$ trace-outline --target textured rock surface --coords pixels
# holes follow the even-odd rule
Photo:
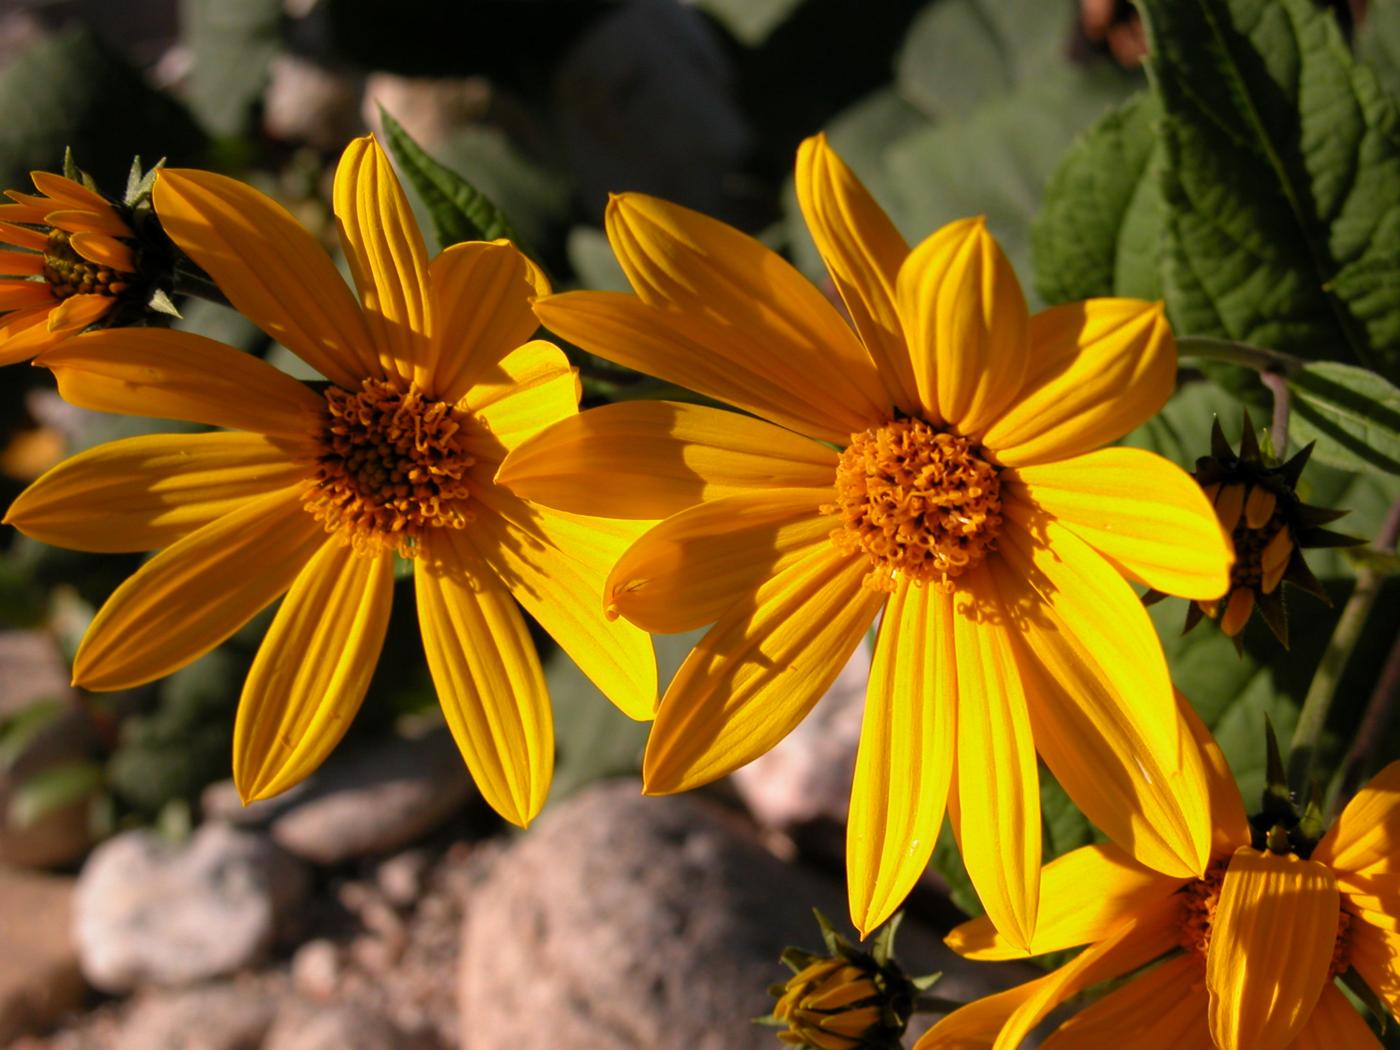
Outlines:
[[[273,817],[269,827],[274,840],[291,853],[318,864],[331,865],[351,858],[393,852],[422,837],[458,811],[475,792],[460,754],[445,727],[411,738],[395,738],[370,748],[335,755],[308,781],[291,806]]]
[[[260,1050],[419,1050],[422,1044],[409,1038],[385,1019],[362,1009],[345,1005],[315,1009],[304,1004],[291,1004],[281,1012]]]
[[[175,992],[163,992],[142,997],[131,1009],[113,1042],[116,1050],[259,1050],[277,1015],[282,998],[253,983],[231,982]]]
[[[305,868],[262,836],[215,823],[203,825],[187,843],[177,846],[148,831],[129,832],[112,838],[95,851],[82,871],[77,889],[75,927],[84,974],[96,987],[112,992],[126,991],[140,984],[184,984],[228,974],[262,961],[306,895],[309,881]]]
[[[77,952],[70,937],[73,879],[18,871],[0,867],[0,1046],[24,1033],[45,1026],[80,1004],[86,987],[80,975]]]
[[[552,810],[498,859],[469,901],[464,932],[461,984],[462,1050],[553,1050],[561,1046],[651,1050],[772,1050],[774,1033],[749,1021],[772,1005],[765,989],[784,975],[777,956],[787,944],[820,945],[811,909],[815,904],[834,918],[846,914],[838,887],[807,871],[783,864],[759,846],[740,818],[701,796],[643,799],[634,780],[599,784]],[[953,956],[935,939],[908,929],[901,937],[901,956],[916,973],[942,969],[947,975],[939,993],[954,999],[980,995],[1025,976],[1025,968],[979,967]]]

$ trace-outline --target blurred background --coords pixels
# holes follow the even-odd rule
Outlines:
[[[182,672],[129,693],[78,695],[68,687],[68,662],[95,609],[141,560],[48,548],[0,529],[0,1043],[31,1050],[246,1050],[621,1047],[731,1050],[778,1045],[747,1019],[766,1010],[784,944],[819,945],[809,906],[843,917],[842,825],[869,653],[860,653],[811,719],[778,751],[698,797],[641,801],[634,778],[646,731],[617,714],[541,633],[558,723],[559,761],[551,804],[529,833],[508,833],[479,801],[440,723],[409,600],[397,602],[384,658],[352,732],[320,774],[287,797],[243,810],[228,778],[233,709],[267,615]],[[1142,85],[1142,33],[1128,4],[1109,0],[395,0],[0,0],[0,188],[27,189],[30,169],[60,170],[65,146],[108,192],[119,194],[133,155],[232,173],[280,199],[334,251],[329,185],[340,149],[389,111],[428,152],[491,195],[561,287],[626,288],[600,227],[609,191],[642,190],[700,209],[756,234],[829,288],[796,206],[789,175],[798,141],[824,128],[912,243],[950,219],[984,213],[1037,304],[1029,232],[1046,182],[1079,132]],[[179,428],[167,422],[83,413],[62,404],[43,369],[0,369],[0,505],[63,456],[117,437]],[[913,970],[947,969],[941,995],[971,998],[1035,971],[964,964],[943,952],[937,937],[974,904],[947,851],[912,899],[906,949]],[[176,326],[221,339],[295,372],[303,366],[230,309],[190,300]],[[1255,734],[1266,712],[1291,725],[1287,682],[1274,691],[1243,661],[1239,690],[1261,698],[1237,717]],[[1064,850],[1094,834],[1061,800],[1047,810],[1049,846]],[[1155,437],[1188,466],[1203,448],[1177,437],[1166,422]],[[658,639],[663,674],[672,673],[694,638]],[[1236,657],[1215,635],[1196,661]],[[1237,408],[1205,399],[1188,408],[1206,426],[1213,407]],[[1359,496],[1374,517],[1389,501],[1380,491]],[[1365,12],[1338,6],[1345,28]]]

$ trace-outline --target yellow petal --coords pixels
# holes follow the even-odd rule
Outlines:
[[[703,501],[760,489],[832,487],[838,459],[836,451],[764,422],[723,409],[661,401],[630,401],[601,406],[563,421],[511,451],[496,479],[522,497],[562,510],[620,518],[663,518]]]
[[[852,559],[829,547],[819,549],[762,585],[750,598],[743,598],[705,635],[680,668],[663,697],[643,761],[645,792],[656,795],[681,792],[719,778],[769,750],[797,725],[837,677],[886,597],[861,585],[869,567],[865,559]]]
[[[542,298],[535,303],[535,314],[550,331],[602,358],[743,409],[779,425],[820,440],[845,445],[852,433],[885,421],[887,414],[862,413],[843,400],[846,384],[838,379],[815,380],[805,361],[794,361],[761,344],[753,335],[696,310],[682,312],[651,305],[628,293],[579,291]]]
[[[1004,474],[1024,500],[1059,520],[1112,561],[1156,590],[1191,599],[1219,599],[1228,588],[1233,549],[1201,487],[1180,468],[1152,452],[1116,446],[1064,460],[1021,468]]]
[[[214,648],[290,587],[294,578],[326,539],[320,525],[303,509],[298,486],[255,499],[182,539],[146,563],[110,596],[88,628],[74,660],[73,683],[92,690],[114,690],[132,687],[169,674]]]
[[[82,336],[44,354],[38,363],[54,372],[62,397],[74,405],[92,410],[175,419],[297,439],[318,431],[326,410],[324,399],[300,383],[257,358],[214,341],[187,332],[148,328],[140,329],[110,329]]]
[[[784,259],[752,237],[708,216],[644,194],[628,193],[612,196],[606,212],[607,234],[613,250],[639,297],[648,304],[707,319],[720,327],[732,341],[762,356],[751,367],[768,370],[779,366],[799,380],[802,394],[835,418],[853,411],[871,419],[888,415],[886,395],[869,355],[831,302]]]
[[[1351,965],[1386,1006],[1391,1015],[1400,1017],[1400,931],[1383,929],[1369,922],[1353,921],[1349,932]]]
[[[114,237],[96,233],[75,233],[70,238],[70,246],[79,255],[91,262],[123,272],[130,273],[136,270],[136,261],[131,248],[124,242]]]
[[[491,807],[512,823],[525,828],[543,805],[552,775],[554,749],[552,717],[542,669],[526,623],[506,588],[473,547],[469,534],[440,529],[429,535],[424,553],[414,570],[419,620],[429,667],[448,724],[476,784]]]
[[[528,263],[524,256],[509,242],[465,242],[448,247],[431,261],[429,268],[434,324],[434,366],[431,389],[441,399],[455,403],[474,382],[501,378],[492,368],[529,338],[539,326],[531,307],[536,292],[528,276]]]
[[[51,311],[49,306],[41,305],[37,307],[23,309],[0,317],[0,365],[11,364],[26,360],[48,348],[69,338],[71,333],[65,332],[53,333],[48,330],[47,322]]]
[[[1100,829],[1148,866],[1177,877],[1199,876],[1207,863],[1211,833],[1208,793],[1201,758],[1180,718],[1159,641],[1143,607],[1128,584],[1106,561],[1059,523],[1045,520],[1008,500],[999,556],[991,565],[1009,612],[1020,627],[1020,655],[1039,752],[1068,794]]]
[[[846,839],[847,882],[851,917],[863,938],[899,907],[928,863],[939,834],[954,766],[958,688],[954,648],[953,597],[932,586],[915,586],[905,578],[889,600],[879,630],[872,664],[851,794]]]
[[[56,301],[47,283],[25,280],[0,280],[0,312],[41,305],[52,307],[56,305]]]
[[[111,210],[111,204],[98,193],[75,181],[55,173],[35,170],[30,173],[31,179],[39,192],[57,202],[62,202],[72,207],[98,211]]]
[[[1175,957],[1130,979],[1066,1021],[1041,1045],[1043,1050],[1142,1050],[1215,1050],[1208,1034],[1206,1015],[1208,999],[1205,989],[1201,961],[1198,955],[1188,954]]]
[[[985,915],[957,926],[945,939],[947,944],[961,955],[977,960],[1000,960],[1059,951],[1101,939],[1122,922],[1156,902],[1170,897],[1183,883],[1143,866],[1111,842],[1078,848],[1051,861],[1041,871],[1038,919],[1028,953],[999,932]]]
[[[44,256],[38,252],[15,251],[0,251],[0,273],[8,277],[36,276],[44,272],[45,264]],[[46,283],[37,286],[46,288]]]
[[[478,375],[478,381],[467,389],[457,406],[472,414],[488,433],[483,437],[472,436],[466,444],[473,454],[500,461],[506,452],[553,423],[576,414],[580,391],[577,373],[559,348],[548,341],[538,340],[521,345]]]
[[[928,237],[907,258],[898,275],[898,302],[921,401],[934,421],[945,421],[965,435],[976,437],[994,421],[1019,390],[1029,362],[1028,315],[1024,298],[1012,267],[980,217],[951,223]]]
[[[795,188],[804,219],[858,333],[877,367],[890,403],[912,416],[920,413],[918,390],[896,303],[896,284],[899,270],[910,250],[892,222],[828,142],[824,132],[806,139],[799,147],[795,172]]]
[[[98,294],[75,294],[61,301],[49,314],[47,325],[49,332],[66,336],[80,332],[106,315],[115,306],[115,300],[109,296]]]
[[[145,435],[108,443],[69,458],[48,471],[17,498],[3,519],[29,536],[55,546],[98,552],[129,552],[159,549],[263,494],[295,484],[308,469],[292,461],[287,450],[262,435],[235,433]]]
[[[334,176],[334,209],[346,258],[358,289],[366,320],[384,372],[427,386],[432,382],[434,360],[431,353],[433,324],[426,249],[420,231],[389,160],[371,134],[352,140],[343,153]]]
[[[1155,414],[1175,389],[1176,347],[1161,304],[1125,299],[1093,299],[1051,308],[1034,316],[1030,322],[1031,368],[1016,400],[986,432],[984,442],[1002,464],[1018,466],[1049,462],[1082,454],[1116,440]]]
[[[746,594],[820,546],[827,545],[834,522],[817,509],[830,495],[830,489],[760,489],[712,500],[680,512],[651,528],[622,554],[607,579],[603,597],[609,610],[654,633],[679,633],[713,623]]]
[[[313,235],[301,226],[283,207],[244,183],[216,174],[186,169],[161,169],[153,193],[157,215],[170,238],[212,277],[233,306],[317,371],[345,389],[358,390],[363,379],[382,374],[365,319],[339,272]]]
[[[913,1050],[989,1050],[1008,1019],[1020,1005],[1035,995],[1054,979],[1052,974],[973,1001],[942,1018],[917,1041]]]
[[[0,221],[0,244],[32,249],[42,253],[47,249],[48,238],[47,233],[8,222]],[[0,215],[5,211],[0,206]]]
[[[1039,784],[1033,737],[1013,644],[995,587],[983,569],[962,576],[954,602],[954,640],[956,653],[958,806],[956,818],[964,864],[992,923],[1012,943],[1028,951],[1036,924],[1041,851]]]
[[[1236,780],[1220,747],[1185,696],[1176,692],[1177,709],[1189,733],[1188,747],[1192,741],[1200,755],[1212,827],[1210,855],[1217,858],[1231,855],[1239,846],[1250,841],[1252,832]]]
[[[121,219],[106,205],[100,209],[60,209],[50,210],[45,217],[45,222],[52,227],[70,232],[74,234],[93,233],[103,234],[113,237],[131,236],[131,231]]]
[[[630,717],[643,721],[654,717],[658,691],[656,663],[650,636],[630,623],[605,616],[603,585],[610,566],[644,525],[568,515],[529,505],[498,489],[479,491],[480,502],[492,509],[467,527],[477,531],[477,549],[519,602],[611,702]]]
[[[342,738],[361,702],[372,677],[388,623],[393,593],[394,557],[390,551],[363,557],[338,538],[327,541],[296,578],[276,614],[245,681],[235,723],[233,762],[234,779],[244,803],[278,794],[300,782],[320,765]]]
[[[1288,1050],[1383,1050],[1383,1045],[1360,1014],[1334,984],[1329,982],[1323,989],[1317,1003],[1297,1039],[1289,1045]]]
[[[1220,1050],[1268,1050],[1285,1047],[1302,1029],[1326,982],[1338,926],[1340,900],[1334,876],[1325,865],[1293,855],[1280,856],[1241,847],[1230,860],[1214,915],[1207,957],[1207,985],[1210,995],[1209,1022],[1212,1036]]]
[[[1339,871],[1369,874],[1400,871],[1400,811],[1400,760],[1386,766],[1352,798],[1314,851],[1312,858]]]
[[[1068,963],[1053,972],[1013,1011],[994,1044],[994,1050],[1015,1050],[1048,1013],[1065,1000],[1094,985],[1131,971],[1175,948],[1179,902],[1169,898],[1139,913],[1104,939],[1087,948]]]

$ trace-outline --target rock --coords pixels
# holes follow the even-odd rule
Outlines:
[[[420,896],[432,859],[426,850],[413,849],[404,851],[386,859],[378,865],[375,873],[376,883],[386,899],[395,906],[405,908],[412,906]]]
[[[341,973],[340,954],[334,942],[324,938],[318,938],[306,942],[297,949],[291,961],[291,975],[293,983],[299,992],[311,999],[322,1001],[329,999],[335,991]]]
[[[294,1004],[287,1007],[278,1017],[261,1050],[417,1050],[422,1044],[409,1038],[384,1018],[353,1006],[345,1005],[314,1009]]]
[[[331,70],[296,54],[283,52],[273,58],[269,71],[269,82],[264,95],[263,130],[272,137],[291,142],[303,142],[318,149],[340,151],[348,139],[362,131],[359,114],[363,85],[361,77]]]
[[[440,727],[416,737],[397,737],[373,747],[334,755],[308,782],[296,804],[273,818],[269,829],[274,840],[289,852],[319,865],[333,865],[352,858],[393,852],[407,846],[440,825],[475,794],[469,775],[449,732]]]
[[[86,987],[80,974],[77,951],[70,936],[73,887],[72,878],[26,872],[0,867],[0,982],[0,1045],[7,1045],[22,1034],[47,1026],[81,1003]]]
[[[53,638],[45,632],[29,630],[0,631],[0,719],[11,718],[38,701],[70,698],[73,694],[69,680],[68,669]]]
[[[232,982],[174,992],[159,992],[138,998],[123,1021],[112,1050],[259,1050],[276,1017],[280,1002],[279,996],[249,982]]]
[[[367,78],[360,115],[364,123],[382,134],[381,107],[394,116],[414,140],[426,149],[440,148],[458,128],[481,121],[489,110],[492,99],[491,86],[483,78],[413,78],[377,71]]]
[[[773,1050],[774,1034],[749,1020],[772,1006],[765,989],[786,976],[778,955],[789,944],[818,948],[821,940],[810,910],[815,905],[834,918],[845,914],[844,893],[812,872],[783,864],[759,846],[750,828],[715,802],[696,795],[651,799],[641,797],[639,784],[629,780],[595,785],[547,812],[533,829],[503,853],[469,900],[461,955],[462,1050],[549,1050],[561,1046],[648,1050]],[[947,975],[937,991],[956,1000],[980,996],[1038,971],[971,963],[954,956],[937,939],[908,924],[900,939],[900,957],[916,974],[940,969]]]
[[[826,694],[800,724],[770,752],[732,774],[732,783],[760,824],[766,828],[787,832],[798,826],[824,820],[844,825],[847,818],[850,771],[854,768],[872,654],[869,646],[862,642]]]
[[[174,846],[150,831],[134,831],[118,835],[95,850],[78,879],[75,927],[84,974],[95,986],[110,992],[125,992],[140,984],[177,985],[229,974],[263,960],[307,894],[310,879],[304,867],[260,835],[215,823],[203,825],[187,843]]]

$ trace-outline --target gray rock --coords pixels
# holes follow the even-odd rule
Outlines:
[[[81,1003],[86,987],[79,972],[78,957],[70,936],[73,879],[67,877],[43,875],[0,867],[0,974],[0,1046],[21,1035],[47,1026]]]
[[[303,1004],[290,1004],[279,1015],[261,1050],[419,1050],[421,1044],[407,1036],[385,1018],[354,1006],[340,1005],[313,1009]]]
[[[259,1050],[277,1015],[280,997],[259,986],[246,982],[232,982],[173,992],[158,992],[138,998],[123,1019],[112,1050]]]
[[[442,727],[415,737],[396,737],[370,748],[335,754],[306,784],[295,804],[272,818],[270,828],[273,839],[291,853],[318,864],[331,865],[353,858],[395,852],[427,834],[460,809],[474,793],[470,777],[449,732]]]
[[[498,860],[468,901],[461,973],[462,1050],[552,1050],[560,1046],[647,1050],[773,1050],[774,1034],[749,1020],[772,1007],[766,988],[787,974],[777,957],[790,943],[819,949],[821,940],[810,910],[816,905],[834,919],[845,915],[844,893],[812,872],[784,864],[760,847],[748,825],[704,796],[645,799],[631,780],[596,785],[551,810]],[[956,1000],[980,996],[1034,973],[1023,967],[979,966],[956,957],[934,937],[909,927],[901,934],[900,955],[913,972],[945,971],[938,993]]]
[[[80,875],[75,904],[75,930],[84,973],[93,985],[110,992],[125,992],[141,984],[179,985],[229,974],[263,960],[306,896],[310,882],[305,867],[260,835],[215,823],[203,825],[187,843],[175,846],[148,830],[119,834],[95,850]]]

